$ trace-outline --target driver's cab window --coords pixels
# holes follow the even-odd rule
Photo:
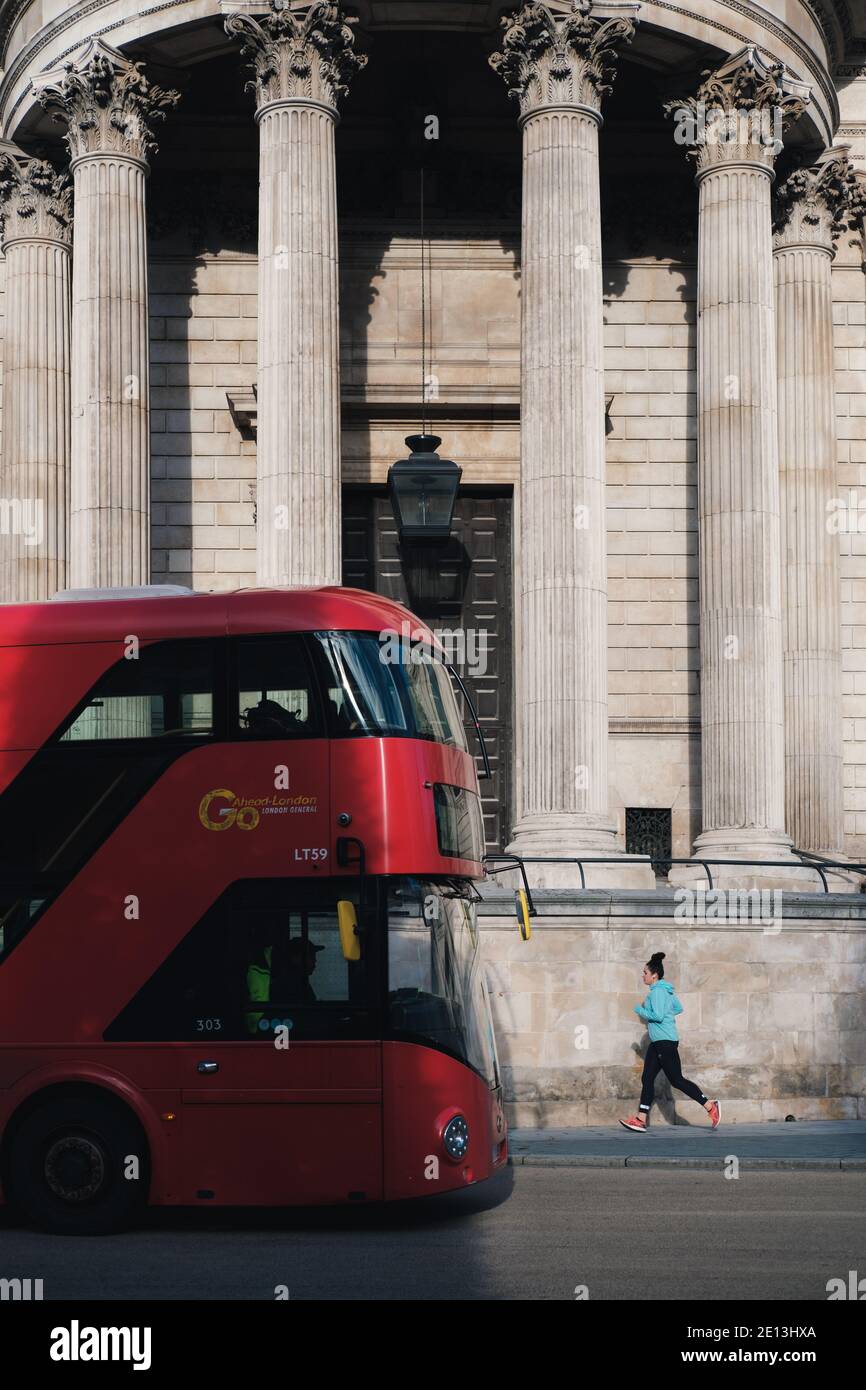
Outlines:
[[[380,1024],[376,1008],[380,980],[375,899],[362,911],[358,895],[346,879],[315,881],[301,879],[256,879],[237,882],[227,889],[166,957],[104,1033],[107,1041],[198,1041],[206,1036],[213,1041],[273,1043],[279,1038],[297,1041],[346,1040],[378,1036]],[[341,938],[338,903],[347,900],[355,906],[360,938],[359,957],[348,959]]]
[[[235,914],[231,937],[242,974],[244,999],[242,1035],[251,1038],[269,1037],[280,1024],[298,1033],[296,1013],[320,1005],[349,1005],[352,994],[353,967],[344,958],[341,947],[336,910],[281,909],[259,910],[239,909]],[[361,973],[354,967],[356,985]]]
[[[77,744],[110,740],[192,738],[213,736],[216,647],[211,640],[160,641],[141,645],[130,635],[117,645],[122,654],[73,713],[57,737],[59,744]]]
[[[320,733],[319,713],[312,678],[303,640],[300,636],[290,635],[271,638],[244,640],[237,643],[235,715],[237,737],[256,739],[303,737],[314,737]]]

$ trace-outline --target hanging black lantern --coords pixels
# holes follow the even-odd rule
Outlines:
[[[409,457],[394,463],[388,473],[389,493],[400,538],[407,540],[444,540],[450,537],[453,512],[462,469],[452,461],[440,458],[436,451],[442,440],[434,435],[420,434],[407,437],[405,441],[411,452]]]

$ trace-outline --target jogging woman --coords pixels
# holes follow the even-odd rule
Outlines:
[[[710,1116],[713,1129],[720,1124],[720,1106],[718,1101],[709,1101],[700,1089],[691,1081],[683,1077],[678,1050],[678,1036],[674,1017],[684,1011],[671,983],[664,980],[664,953],[656,952],[643,968],[643,982],[651,988],[643,1005],[636,1006],[634,1011],[647,1022],[650,1040],[643,1069],[639,1114],[619,1122],[628,1129],[640,1132],[646,1131],[649,1112],[653,1101],[655,1080],[660,1070],[664,1072],[671,1085],[702,1105]]]

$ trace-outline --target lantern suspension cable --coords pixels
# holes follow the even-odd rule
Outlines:
[[[432,359],[432,331],[428,345],[428,320],[432,320],[429,300],[432,281],[432,264],[428,262],[431,250],[427,244],[425,217],[425,171],[422,164],[420,171],[421,312],[421,433],[406,438],[410,456],[394,463],[388,471],[388,488],[400,542],[446,541],[450,538],[455,502],[463,470],[451,460],[440,458],[437,451],[442,439],[427,432],[429,417],[427,406],[427,374],[428,352]]]
[[[427,435],[427,394],[426,351],[427,340],[426,315],[427,299],[425,253],[425,170],[422,164],[420,172],[420,244],[421,268],[421,433]]]

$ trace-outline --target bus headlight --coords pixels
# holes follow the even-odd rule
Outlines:
[[[456,1115],[449,1122],[443,1132],[443,1143],[448,1157],[457,1162],[463,1159],[468,1151],[469,1141],[469,1132],[467,1123],[463,1115]]]

